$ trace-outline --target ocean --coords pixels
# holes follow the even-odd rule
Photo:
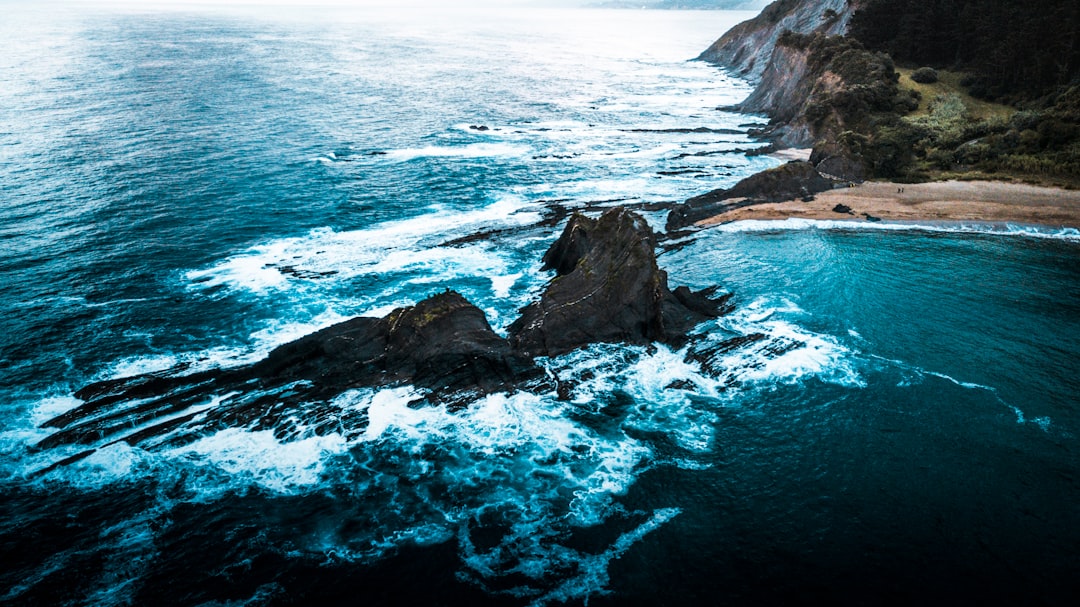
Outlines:
[[[0,603],[16,605],[760,605],[781,603],[1070,604],[1080,590],[1080,232],[1021,226],[739,222],[697,232],[658,252],[671,284],[732,292],[735,312],[695,328],[698,344],[758,333],[766,337],[700,365],[668,346],[595,345],[543,363],[577,384],[568,400],[524,392],[486,396],[460,410],[411,405],[419,390],[410,386],[345,391],[328,405],[336,426],[305,427],[301,411],[287,429],[254,425],[207,432],[193,440],[105,445],[84,460],[41,473],[83,447],[36,448],[53,431],[40,424],[78,405],[74,392],[93,381],[159,371],[184,373],[256,362],[276,346],[356,315],[379,316],[450,287],[474,302],[501,333],[550,278],[539,259],[561,231],[542,222],[550,208],[598,210],[631,204],[662,232],[664,207],[778,164],[748,132],[767,119],[723,110],[748,95],[751,85],[692,58],[749,12],[534,9],[169,7],[5,3],[0,29],[0,444]]]

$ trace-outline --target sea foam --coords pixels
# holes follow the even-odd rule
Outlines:
[[[340,232],[327,228],[316,229],[304,236],[285,238],[259,245],[207,268],[188,271],[184,277],[193,291],[222,287],[262,296],[294,288],[303,283],[322,280],[341,281],[365,275],[381,275],[407,271],[422,271],[428,277],[437,276],[445,280],[457,277],[504,273],[506,267],[501,255],[482,245],[449,248],[434,246],[457,235],[462,236],[488,225],[517,226],[539,221],[540,215],[519,197],[507,196],[479,209],[461,212],[435,209],[414,218],[382,223],[367,229]]]
[[[839,220],[816,220],[797,218],[789,218],[784,220],[743,220],[712,226],[710,230],[733,233],[746,232],[763,232],[818,229],[823,230],[846,230],[909,231],[966,234],[987,234],[1064,240],[1074,242],[1080,242],[1080,230],[1073,228],[1055,228],[1051,227],[1005,223],[975,222],[944,222],[940,224],[913,222],[870,222]]]
[[[387,152],[388,158],[400,161],[407,161],[422,158],[447,158],[451,157],[466,158],[515,157],[524,156],[531,151],[529,146],[499,143],[477,143],[458,146],[428,146],[420,148],[409,148],[394,150]]]

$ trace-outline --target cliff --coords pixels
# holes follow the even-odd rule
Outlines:
[[[1011,176],[1041,182],[1074,183],[1080,160],[1080,115],[1075,77],[1074,36],[1051,31],[1048,23],[1080,20],[1080,12],[1069,13],[1057,0],[1058,18],[1033,11],[1001,15],[991,22],[943,18],[942,7],[903,0],[776,0],[756,17],[732,28],[699,57],[755,82],[753,93],[732,109],[770,116],[769,127],[756,133],[782,147],[813,148],[810,160],[817,172],[845,183],[870,177],[922,182],[955,171]],[[943,84],[928,88],[913,81],[916,61],[973,70],[965,73],[943,70]],[[1012,108],[1001,105],[993,116],[979,110],[987,101],[972,99],[990,91],[1011,92]],[[964,0],[965,9],[978,15],[1002,4],[989,0]],[[892,56],[907,62],[903,85]],[[1025,94],[1014,92],[1018,82],[1038,85]],[[1051,64],[1057,65],[1056,75],[1035,73]],[[673,217],[694,217],[692,204]],[[1041,47],[1042,37],[1048,37],[1048,48]],[[709,196],[728,196],[725,190]],[[1016,40],[1028,40],[1017,48]]]
[[[783,33],[787,31],[803,34],[822,33],[828,35],[844,34],[854,11],[848,0],[778,0],[768,6],[756,17],[740,24],[730,30],[700,55],[699,59],[718,64],[752,80],[761,80],[769,66],[786,66],[785,57],[772,58],[777,42]]]
[[[814,56],[812,41],[827,39],[844,35],[855,11],[855,4],[849,0],[778,0],[767,7],[755,18],[740,24],[728,32],[699,57],[720,65],[740,75],[757,81],[757,86],[749,97],[736,106],[737,111],[766,114],[772,119],[767,134],[783,147],[810,147],[825,134],[821,125],[805,118],[806,110],[816,92],[831,95],[846,86],[827,65],[829,57]]]
[[[858,181],[867,175],[898,164],[895,152],[883,149],[873,137],[852,136],[867,133],[916,107],[917,103],[897,87],[898,78],[892,61],[886,54],[869,51],[859,42],[845,33],[856,11],[864,3],[860,0],[777,0],[756,17],[733,28],[700,57],[758,81],[756,89],[734,109],[742,112],[767,114],[771,119],[768,128],[761,134],[786,147],[814,147],[812,160],[818,169],[840,179]]]

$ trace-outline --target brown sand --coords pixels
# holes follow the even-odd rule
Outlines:
[[[1052,227],[1080,227],[1080,191],[1076,191],[1001,182],[974,181],[970,182],[950,181],[920,184],[900,184],[885,182],[868,182],[853,188],[842,188],[818,194],[813,202],[790,201],[778,203],[765,203],[733,210],[701,221],[698,225],[705,226],[741,220],[779,220],[791,218],[866,221],[865,213],[885,221],[979,222],[1028,224]],[[832,210],[839,204],[852,208],[851,214],[837,213]]]

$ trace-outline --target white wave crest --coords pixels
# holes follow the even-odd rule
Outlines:
[[[901,388],[919,384],[928,376],[943,380],[965,389],[985,392],[992,396],[998,403],[1012,412],[1018,425],[1033,424],[1045,432],[1049,433],[1053,424],[1052,418],[1045,416],[1030,416],[1019,407],[1006,401],[996,387],[957,379],[947,374],[926,369],[898,360],[873,355],[870,357],[902,372],[904,376],[898,384]]]
[[[197,351],[165,353],[127,356],[116,360],[95,376],[95,381],[122,378],[177,369],[181,369],[186,373],[221,368],[228,368],[256,362],[262,359],[278,346],[343,321],[349,318],[332,310],[327,310],[307,320],[301,321],[280,319],[268,321],[263,327],[248,335],[245,346],[211,348]]]
[[[364,275],[382,275],[405,271],[422,272],[424,276],[447,280],[455,277],[506,274],[505,259],[499,252],[482,245],[455,247],[437,247],[440,243],[491,224],[506,226],[523,225],[539,221],[539,214],[530,210],[520,198],[508,196],[480,209],[463,212],[439,210],[410,219],[388,222],[365,229],[341,232],[326,228],[317,229],[303,236],[286,238],[259,245],[208,268],[189,271],[184,276],[192,289],[223,287],[263,296],[298,287],[306,282],[322,280],[342,281]]]
[[[213,496],[225,486],[255,486],[275,493],[290,494],[319,484],[330,457],[344,452],[348,444],[341,435],[311,436],[297,440],[283,441],[276,438],[271,430],[253,431],[237,428],[229,428],[204,437],[191,444],[168,452],[165,456],[183,461],[189,466],[225,473],[227,480],[223,481],[210,474],[211,481],[199,489],[208,489]]]
[[[724,382],[735,381],[773,387],[779,384],[795,384],[812,377],[828,382],[851,387],[865,387],[865,382],[858,370],[858,362],[855,354],[835,337],[810,331],[800,326],[789,317],[801,315],[803,310],[786,298],[759,298],[719,321],[721,327],[737,335],[763,334],[764,338],[758,344],[734,350],[722,356],[717,366],[725,370]],[[721,339],[719,334],[709,339]]]
[[[527,146],[502,143],[475,143],[461,146],[428,146],[421,148],[410,148],[388,151],[386,157],[403,162],[420,158],[474,158],[497,157],[519,157],[528,154],[531,149]]]
[[[940,224],[912,222],[868,222],[844,220],[816,220],[796,218],[789,218],[784,220],[742,220],[713,226],[709,229],[728,233],[808,230],[866,230],[902,232],[909,231],[968,234],[986,234],[1063,240],[1073,242],[1080,242],[1080,230],[1069,227],[1054,228],[1050,227],[1004,223],[976,222],[944,222]]]

